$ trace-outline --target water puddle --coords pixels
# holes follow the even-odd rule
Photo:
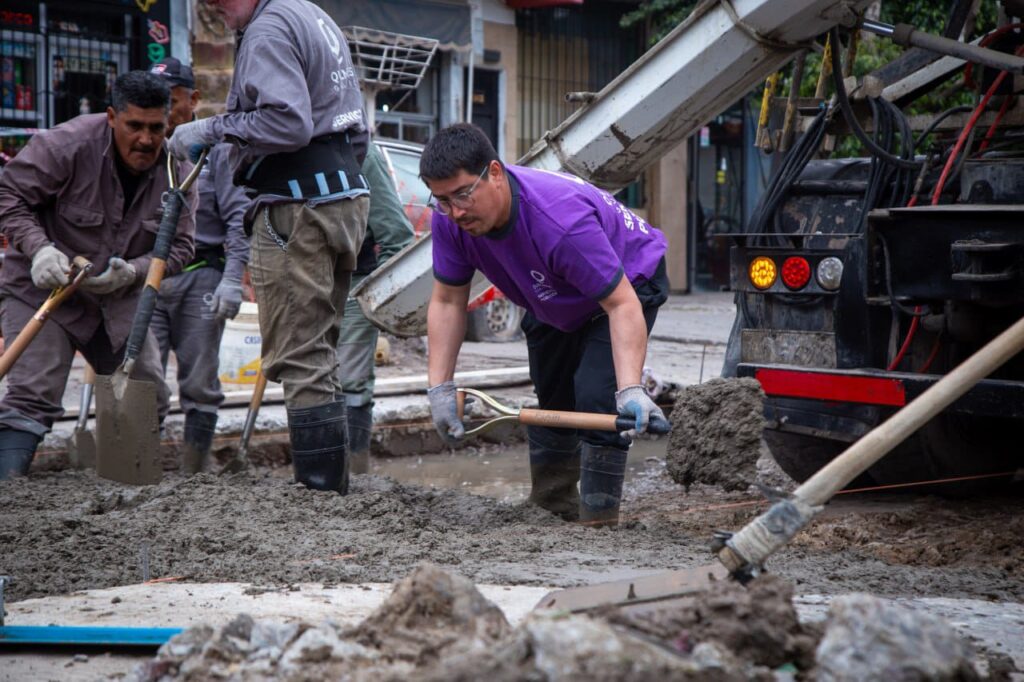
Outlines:
[[[450,452],[418,456],[374,459],[372,473],[390,477],[400,482],[443,488],[459,489],[474,494],[490,496],[509,502],[523,501],[530,492],[530,478],[527,443],[523,442],[510,445],[493,445]],[[661,469],[669,440],[663,438],[656,441],[639,441],[630,449],[627,465],[626,482],[648,468]]]

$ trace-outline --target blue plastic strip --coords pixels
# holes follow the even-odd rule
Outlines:
[[[327,195],[330,193],[324,173],[318,172],[314,176],[318,186],[321,196]]]
[[[77,626],[53,626],[0,626],[0,645],[97,645],[122,646],[159,647],[172,637],[182,632],[182,628],[165,627],[161,628]]]
[[[292,194],[293,198],[298,199],[304,198],[303,197],[301,189],[297,180],[292,179],[288,181],[288,185]]]
[[[338,172],[339,179],[342,185],[343,191],[347,191],[350,189],[350,185],[348,181],[346,173],[340,170]]]

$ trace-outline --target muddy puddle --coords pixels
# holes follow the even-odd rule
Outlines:
[[[411,457],[374,458],[371,473],[391,478],[401,483],[459,490],[470,494],[487,496],[511,503],[519,503],[527,499],[530,489],[530,475],[527,443],[523,442],[507,446],[492,445]],[[630,483],[640,477],[663,470],[668,440],[639,441],[631,448],[627,462],[626,482]]]

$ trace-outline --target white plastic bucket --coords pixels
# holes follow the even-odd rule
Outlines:
[[[243,302],[238,315],[232,320],[227,320],[219,351],[219,377],[224,391],[237,390],[247,387],[252,387],[256,382],[260,366],[262,340],[259,325],[257,303]]]

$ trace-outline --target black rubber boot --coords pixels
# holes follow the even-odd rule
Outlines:
[[[218,418],[217,414],[198,410],[190,410],[186,415],[184,427],[184,448],[182,458],[182,472],[188,474],[193,474],[208,470],[209,466],[210,452]]]
[[[347,422],[349,438],[349,468],[351,474],[364,474],[369,473],[370,465],[370,457],[373,402],[365,405],[347,408]]]
[[[306,408],[287,408],[288,421],[295,481],[315,490],[336,491],[343,495],[348,493],[349,476],[347,456],[347,438],[345,402],[341,399],[333,402]]]
[[[529,501],[569,522],[579,518],[580,500],[577,485],[580,479],[580,454],[578,438],[573,431],[559,430],[532,426],[527,428],[528,435],[532,486]]]
[[[27,476],[37,447],[42,437],[33,433],[8,428],[0,429],[0,480],[6,480],[14,478]]]
[[[596,446],[585,442],[581,446],[581,493],[580,522],[596,527],[617,527],[628,451],[606,446]]]

